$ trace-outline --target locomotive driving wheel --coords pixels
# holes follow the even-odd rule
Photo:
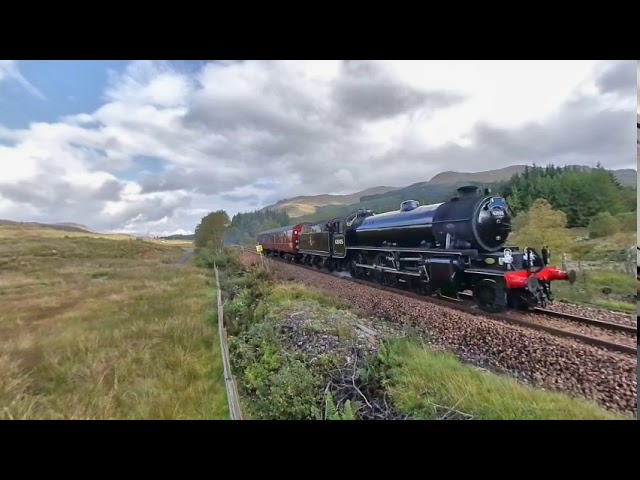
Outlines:
[[[364,271],[362,267],[358,267],[357,264],[362,264],[362,258],[361,254],[357,254],[359,255],[354,259],[352,259],[349,265],[350,271],[350,273],[353,278],[362,279],[364,276]]]
[[[376,282],[380,284],[386,284],[386,276],[384,270],[376,268],[373,272],[373,277]],[[374,267],[385,267],[385,254],[382,253],[377,255],[374,261]]]
[[[484,279],[477,283],[474,289],[473,296],[479,308],[490,313],[497,313],[503,311],[507,301],[499,303],[497,283],[493,280]]]
[[[411,289],[420,295],[428,295],[432,293],[431,289],[428,283],[421,280],[413,280],[411,284]]]
[[[399,284],[398,277],[395,273],[389,272],[384,272],[384,284],[390,287],[396,288]]]

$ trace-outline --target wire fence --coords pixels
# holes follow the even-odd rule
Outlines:
[[[608,261],[604,260],[594,261],[581,261],[572,259],[567,255],[559,257],[561,258],[557,260],[551,259],[550,264],[557,264],[565,270],[575,269],[576,271],[589,270],[605,270],[629,274],[630,275],[636,271],[637,267],[636,259],[623,260],[619,261]]]
[[[237,389],[237,385],[230,366],[227,331],[224,325],[224,315],[221,291],[219,279],[219,274],[216,264],[214,267],[216,282],[217,303],[218,313],[218,322],[219,334],[222,356],[224,372],[224,378],[231,420],[242,420],[242,414]]]

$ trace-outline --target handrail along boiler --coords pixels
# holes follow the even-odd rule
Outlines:
[[[366,209],[358,210],[345,217],[337,217],[318,223],[308,222],[260,233],[257,239],[267,254],[281,256],[297,262],[333,270],[349,271],[354,278],[370,280],[389,286],[402,284],[421,294],[440,294],[454,297],[463,290],[471,290],[479,307],[488,311],[498,311],[510,308],[524,309],[544,305],[553,300],[550,282],[557,280],[576,281],[575,271],[567,272],[546,264],[542,256],[532,247],[521,251],[518,247],[506,245],[511,231],[511,211],[505,199],[486,188],[482,196],[477,186],[466,186],[458,189],[458,195],[446,202],[421,206],[416,200],[407,200],[401,203],[399,210],[380,214]],[[282,241],[274,242],[274,234],[281,235]]]

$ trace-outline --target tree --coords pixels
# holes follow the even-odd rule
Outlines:
[[[601,212],[592,219],[589,226],[589,238],[600,238],[612,235],[618,231],[619,227],[619,221],[608,212]]]
[[[239,213],[234,216],[225,235],[225,239],[228,243],[255,244],[256,237],[259,232],[270,229],[290,225],[296,222],[292,221],[286,212],[267,210],[259,210],[253,212]]]
[[[271,219],[267,219],[260,227],[260,231],[264,231],[274,229],[280,227],[280,225],[275,220]]]
[[[229,218],[226,212],[222,210],[218,210],[218,211],[210,213],[202,219],[201,223],[195,228],[195,244],[196,248],[200,248],[210,246],[216,250],[218,250],[222,247],[224,234],[227,227],[229,226],[230,222]]]
[[[520,199],[520,193],[517,186],[515,184],[511,189],[510,194],[506,198],[507,204],[509,205],[512,212],[517,215],[522,209],[522,205]]]
[[[240,243],[240,239],[242,234],[240,230],[236,226],[232,226],[226,230],[224,237],[224,244],[231,244],[236,245]]]
[[[547,245],[551,250],[559,253],[569,248],[572,244],[572,240],[570,231],[567,227],[567,217],[565,213],[561,211],[553,209],[548,201],[544,199],[537,199],[528,211],[518,216],[513,220],[514,232],[511,237],[509,243],[517,245],[521,248],[530,247],[535,248],[539,252],[544,245]]]

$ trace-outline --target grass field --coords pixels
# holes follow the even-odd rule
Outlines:
[[[606,270],[593,269],[578,272],[577,281],[572,285],[567,282],[554,282],[552,286],[556,299],[578,304],[592,305],[597,307],[601,307],[616,311],[629,312],[634,313],[637,309],[637,304],[634,300],[637,292],[636,275]],[[603,293],[603,288],[610,288],[612,292],[608,295]],[[631,298],[631,302],[623,299],[627,297]]]
[[[389,371],[389,392],[394,401],[403,411],[410,412],[418,418],[425,419],[440,418],[444,412],[453,409],[477,419],[509,420],[588,419],[630,419],[634,418],[609,412],[590,402],[563,394],[525,386],[510,378],[474,368],[461,362],[453,355],[432,351],[413,340],[397,340],[389,343],[387,361],[391,367]]]
[[[575,269],[578,275],[576,283],[571,285],[566,282],[554,282],[552,286],[557,299],[573,303],[590,305],[625,312],[635,312],[637,308],[636,298],[637,290],[637,281],[633,272],[636,268],[634,255],[631,264],[627,265],[628,272],[625,271],[625,262],[628,249],[633,247],[637,241],[635,233],[622,232],[606,238],[587,239],[588,229],[572,229],[572,234],[576,242],[569,254],[568,269]],[[561,266],[562,253],[555,253],[551,263],[557,266]],[[609,289],[611,293],[604,293],[603,289]],[[581,258],[580,264],[576,261]]]
[[[189,265],[173,265],[174,261],[184,254],[184,250],[174,245],[139,240],[92,237],[61,232],[38,234],[32,231],[17,235],[0,233],[0,419],[164,419],[229,418],[215,320],[213,293],[208,272]]]

